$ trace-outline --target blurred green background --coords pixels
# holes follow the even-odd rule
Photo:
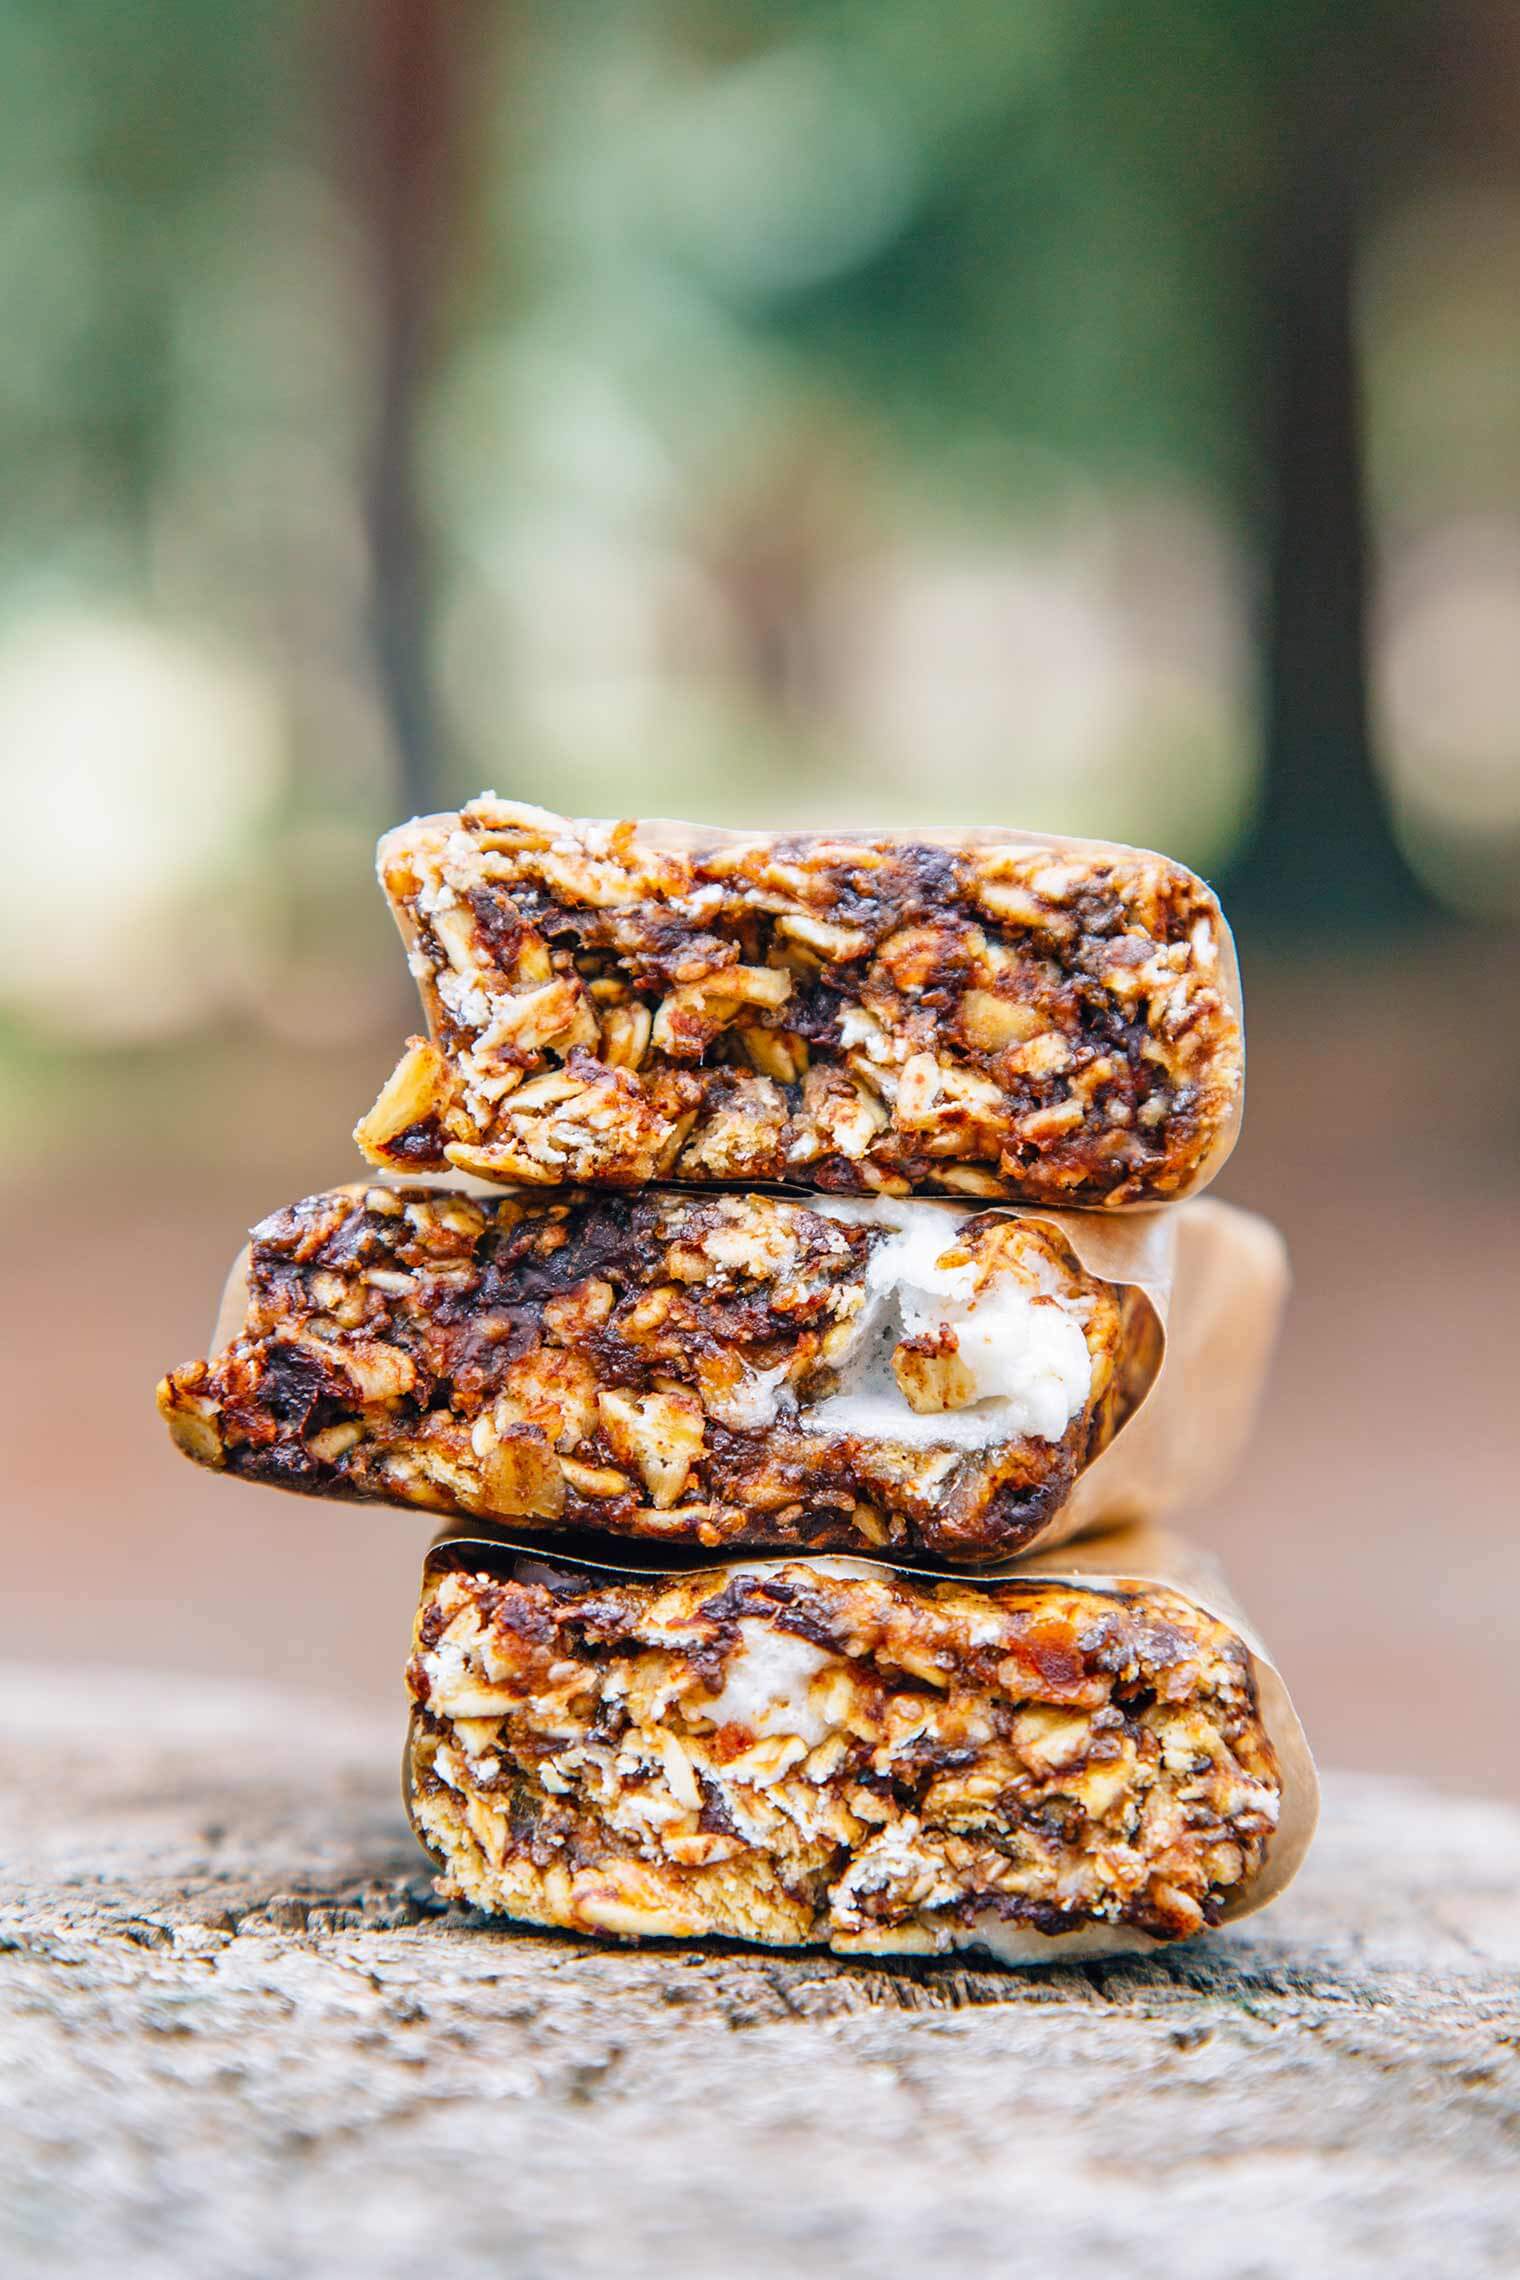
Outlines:
[[[389,1700],[411,1591],[415,1523],[301,1506],[176,1469],[150,1415],[152,1377],[200,1346],[218,1275],[249,1221],[297,1190],[353,1172],[347,1133],[416,1015],[370,867],[380,827],[486,787],[584,813],[668,812],[721,820],[992,821],[1157,843],[1210,873],[1237,919],[1252,1000],[1252,1118],[1222,1192],[1272,1210],[1294,1242],[1301,1296],[1249,1479],[1207,1523],[1229,1547],[1332,1754],[1520,1788],[1506,1744],[1520,1559],[1513,1537],[1520,744],[1520,17],[1502,0],[1005,0],[556,0],[0,2],[0,768],[10,855],[0,911],[0,1134],[6,1146],[9,1430],[26,1652],[260,1672]]]

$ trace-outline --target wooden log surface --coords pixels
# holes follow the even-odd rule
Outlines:
[[[0,1768],[0,2272],[141,2280],[523,2275],[761,2274],[1158,2276],[1509,2275],[1520,2269],[1520,1813],[1369,1777],[1331,1779],[1316,1852],[1289,1896],[1237,1930],[1148,1959],[1013,1973],[952,1962],[871,1964],[709,1947],[629,1951],[481,1924],[437,1904],[396,1802],[399,1733],[275,1694],[208,1683],[13,1668],[0,1682],[6,1748]]]

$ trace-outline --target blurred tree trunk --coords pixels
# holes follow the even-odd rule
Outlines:
[[[1226,886],[1238,912],[1281,931],[1300,923],[1385,924],[1422,908],[1426,900],[1398,848],[1373,761],[1366,650],[1368,559],[1353,302],[1357,237],[1382,54],[1369,59],[1344,39],[1337,54],[1319,54],[1305,70],[1287,112],[1283,172],[1266,251],[1265,448],[1270,494],[1269,585],[1264,645],[1266,669],[1265,784],[1254,832]]]
[[[371,570],[371,632],[377,672],[397,754],[402,803],[409,813],[441,805],[439,755],[427,647],[427,549],[415,464],[418,416],[442,287],[457,242],[463,150],[481,72],[477,38],[484,20],[474,0],[338,0],[332,69],[342,148],[369,243],[378,320],[375,410],[363,497]]]

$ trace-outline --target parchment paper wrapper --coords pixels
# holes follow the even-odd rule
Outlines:
[[[912,826],[894,829],[841,825],[811,826],[795,836],[816,840],[835,838],[898,846],[920,845],[963,851],[987,848],[1044,849],[1057,861],[1162,860],[1153,851],[1106,840],[1027,832],[1003,827]],[[1230,1111],[1222,1120],[1211,1146],[1191,1177],[1166,1194],[1171,1205],[1202,1193],[1223,1166],[1238,1140],[1244,1111],[1244,1005],[1237,950],[1230,925],[1206,881],[1198,885],[1209,898],[1218,945],[1217,981],[1220,997],[1237,1023],[1242,1071]],[[640,816],[635,824],[640,840],[674,853],[734,847],[792,836],[778,827],[729,827],[698,825],[678,819]],[[419,947],[421,932],[414,913],[392,901],[385,879],[387,859],[406,835],[426,826],[441,826],[452,820],[447,812],[414,818],[381,836],[377,850],[377,872],[409,958]],[[420,992],[429,1033],[437,1043],[433,989],[425,986]],[[609,819],[565,818],[574,830],[614,828]],[[1152,1209],[1153,1203],[1097,1203],[1088,1207],[1118,1212]]]
[[[1082,1542],[952,1578],[965,1587],[1040,1576],[1120,1593],[1157,1585],[1169,1588],[1234,1631],[1248,1651],[1262,1723],[1277,1755],[1282,1785],[1279,1824],[1268,1841],[1261,1869],[1224,1906],[1222,1922],[1234,1925],[1266,1906],[1291,1884],[1308,1852],[1319,1814],[1319,1779],[1304,1730],[1280,1672],[1230,1590],[1217,1563],[1192,1542],[1168,1530],[1132,1525],[1087,1538]],[[560,1539],[549,1545],[492,1528],[463,1534],[441,1529],[424,1560],[423,1588],[450,1567],[505,1576],[521,1560],[636,1580],[783,1563],[806,1555],[740,1555],[722,1560],[673,1556],[667,1546],[619,1546],[617,1559],[608,1558],[605,1539]],[[1059,1964],[1107,1956],[1164,1952],[1184,1943],[1160,1941],[1127,1926],[1093,1925],[1058,1935],[1009,1926],[1000,1931],[998,1961]],[[931,1583],[947,1580],[944,1572],[906,1562],[862,1561],[852,1553],[849,1563]],[[412,1790],[412,1716],[402,1762],[403,1803],[420,1844],[435,1858],[418,1829]],[[956,1950],[954,1961],[976,1951]]]
[[[1095,1528],[1164,1518],[1216,1492],[1233,1470],[1253,1425],[1289,1282],[1282,1238],[1259,1216],[1207,1199],[1184,1207],[1110,1216],[998,1205],[975,1207],[1057,1228],[1085,1270],[1110,1282],[1137,1286],[1148,1303],[1154,1324],[1147,1388],[1109,1443],[1085,1466],[1067,1499],[1021,1549],[1025,1553],[1069,1540]],[[247,1309],[250,1253],[246,1246],[230,1271],[213,1332],[212,1357],[239,1336]],[[380,1175],[342,1190],[358,1194],[375,1185],[445,1187],[497,1199],[505,1192],[462,1178],[401,1181]],[[923,1559],[922,1572],[984,1576],[986,1568]],[[545,1544],[558,1540],[556,1528],[533,1529]],[[519,1191],[541,1205],[551,1191]],[[810,1196],[807,1201],[826,1210],[830,1198]],[[926,1208],[958,1209],[926,1198]]]
[[[1090,1235],[1121,1235],[1128,1223],[1072,1213],[1059,1221],[1085,1267],[1102,1276],[1139,1282],[1151,1298],[1164,1333],[1160,1363],[1149,1392],[1111,1442],[1081,1475],[1071,1496],[1030,1551],[1046,1549],[1100,1527],[1160,1521],[1215,1494],[1233,1474],[1253,1429],[1289,1289],[1289,1265],[1281,1235],[1261,1216],[1209,1199],[1147,1215],[1152,1241],[1173,1246],[1170,1281],[1152,1283],[1142,1258],[1126,1261],[1127,1271],[1111,1275]]]

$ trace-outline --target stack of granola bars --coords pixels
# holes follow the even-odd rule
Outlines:
[[[1242,1108],[1243,1038],[1234,950],[1213,894],[1174,862],[1122,847],[1017,834],[760,835],[665,824],[582,824],[489,796],[389,834],[379,864],[428,1018],[355,1136],[378,1177],[298,1202],[258,1226],[233,1278],[212,1356],[165,1379],[159,1405],[185,1452],[218,1470],[322,1496],[411,1504],[445,1519],[426,1559],[411,1661],[407,1803],[446,1892],[490,1913],[621,1937],[713,1934],[865,1952],[979,1949],[1023,1961],[1174,1940],[1260,1905],[1293,1873],[1313,1826],[1313,1773],[1283,1685],[1212,1577],[1154,1523],[1223,1479],[1246,1433],[1284,1287],[1281,1247],[1260,1221],[1195,1197],[1232,1147]]]

